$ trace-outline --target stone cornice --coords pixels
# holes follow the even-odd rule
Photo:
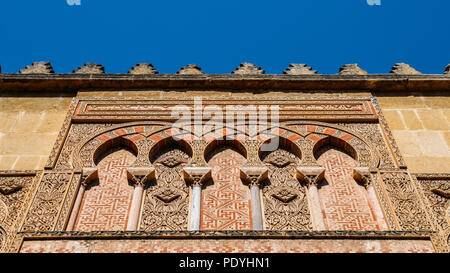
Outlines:
[[[397,91],[412,92],[450,91],[450,77],[445,75],[419,75],[381,74],[357,75],[305,75],[263,74],[259,75],[247,74],[200,74],[194,75],[172,74],[145,74],[141,75],[129,74],[0,74],[0,92],[10,91],[29,92],[39,92],[48,91],[53,92],[86,90],[107,91],[119,90],[123,91],[132,90],[159,89],[159,90],[170,89],[222,90],[240,90],[244,91],[253,90],[269,90],[298,91],[305,90],[319,92],[327,92],[336,90],[340,92],[371,91],[384,91],[393,92]]]
[[[217,239],[221,238],[236,239],[410,239],[428,240],[436,232],[430,231],[151,231],[147,232],[141,231],[133,231],[129,232],[121,231],[76,232],[19,232],[18,235],[29,240],[35,240],[44,239],[48,240],[55,239],[128,239],[162,238],[167,239],[171,238],[176,239],[186,238],[191,239]]]

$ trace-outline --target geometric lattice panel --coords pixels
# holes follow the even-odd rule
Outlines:
[[[84,194],[83,200],[80,208],[74,230],[77,231],[122,231],[126,229],[126,226],[134,188],[128,184],[126,168],[132,164],[137,158],[129,151],[123,149],[112,153],[101,160],[98,165],[99,185],[90,185]]]
[[[357,184],[353,177],[353,170],[356,165],[355,160],[345,153],[337,149],[324,147],[324,150],[319,151],[320,156],[318,161],[325,169],[325,180],[327,183],[322,184],[319,190],[319,195],[324,218],[325,226],[327,230],[340,230],[373,231],[380,230],[373,209],[368,200],[366,190],[361,186]]]
[[[243,185],[240,175],[239,167],[245,163],[245,158],[237,152],[231,149],[224,149],[213,156],[209,162],[211,169],[213,184],[206,187],[202,192],[201,221],[200,230],[252,230],[251,217],[251,203],[250,190],[248,186]]]

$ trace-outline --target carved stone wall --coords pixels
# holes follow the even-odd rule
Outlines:
[[[125,149],[120,149],[109,154],[102,159],[98,165],[98,180],[89,184],[87,189],[84,194],[82,203],[80,208],[78,214],[74,229],[76,231],[125,230],[132,200],[133,188],[128,182],[126,169],[137,159],[133,154]]]
[[[146,190],[140,226],[139,230],[145,231],[158,230],[187,230],[189,209],[189,189],[183,177],[182,170],[189,160],[188,154],[180,149],[174,148],[169,149],[157,156],[153,164],[156,170],[156,180],[151,183]]]
[[[36,187],[37,177],[40,173],[32,172],[14,172],[11,171],[7,172],[0,172],[0,252],[6,251],[16,234],[15,234],[23,220],[25,212],[30,201],[30,197],[34,187]]]
[[[294,154],[283,149],[278,149],[265,157],[263,161],[269,169],[268,178],[263,189],[263,199],[266,230],[312,230],[312,225],[308,203],[306,187],[300,183],[296,177],[296,167],[300,165],[300,159]]]
[[[419,184],[424,197],[427,210],[431,217],[433,226],[439,233],[442,241],[441,244],[445,246],[450,253],[450,174],[415,174],[415,179]]]
[[[260,202],[263,230],[279,231],[286,230],[320,233],[314,219],[322,217],[326,230],[338,230],[345,235],[358,230],[373,232],[383,230],[377,217],[381,216],[388,229],[381,237],[398,232],[428,232],[436,252],[447,251],[448,229],[447,189],[444,182],[424,183],[411,177],[375,99],[370,97],[355,98],[323,97],[208,98],[203,101],[203,107],[214,105],[238,105],[254,103],[258,106],[280,104],[280,123],[274,126],[268,123],[257,128],[256,132],[248,126],[234,127],[229,124],[216,128],[216,134],[195,129],[209,121],[204,117],[181,133],[171,128],[176,119],[171,116],[171,106],[184,103],[191,111],[195,106],[192,100],[158,99],[147,98],[131,99],[89,99],[75,98],[44,170],[29,188],[21,182],[15,182],[3,188],[0,174],[0,248],[18,252],[24,236],[16,236],[17,231],[26,232],[60,232],[70,229],[71,217],[78,214],[73,231],[86,231],[86,236],[94,236],[96,231],[118,231],[104,235],[108,238],[125,238],[131,219],[136,218],[135,232],[149,233],[159,230],[182,233],[190,229],[194,205],[193,188],[195,182],[186,170],[212,169],[210,181],[202,181],[200,230],[253,230],[254,217],[258,216],[252,204]],[[319,215],[314,212],[315,206],[312,185],[323,177],[306,173],[311,169],[320,169],[320,165],[324,170],[325,184],[319,184]],[[262,154],[259,147],[274,138],[279,138],[281,142],[277,150]],[[130,148],[116,154],[113,149],[123,146]],[[254,247],[266,248],[272,245],[257,242]],[[248,170],[262,170],[258,178]],[[369,203],[368,186],[373,187],[373,194]],[[10,207],[18,208],[18,216],[12,215]],[[373,205],[373,198],[379,207],[378,216]],[[330,250],[327,243],[315,245]],[[295,252],[303,249],[289,245]],[[36,246],[32,244],[27,249],[36,250]],[[233,135],[227,142],[219,141]]]

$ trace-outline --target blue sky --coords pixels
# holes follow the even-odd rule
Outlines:
[[[66,0],[1,0],[0,5],[0,64],[4,73],[14,73],[34,61],[51,61],[56,73],[69,73],[86,62],[91,62],[103,64],[107,73],[125,73],[135,64],[141,62],[151,62],[160,73],[174,73],[183,65],[196,63],[207,73],[229,73],[242,62],[253,62],[271,74],[281,73],[290,63],[307,63],[322,74],[336,74],[341,65],[355,62],[370,73],[388,73],[395,62],[405,62],[424,73],[442,74],[445,66],[450,62],[450,0],[381,0],[381,6],[369,6],[366,0],[298,0],[256,1],[234,0],[223,1],[211,0],[173,1],[131,0],[81,0],[81,6],[69,6]]]

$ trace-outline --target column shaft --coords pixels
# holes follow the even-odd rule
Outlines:
[[[317,187],[314,183],[309,186],[309,193],[311,201],[312,212],[313,222],[315,226],[315,229],[319,231],[325,230],[325,226],[321,209],[319,196]]]
[[[258,185],[252,185],[251,188],[251,212],[252,216],[253,230],[263,230],[263,226],[262,211],[261,205],[260,190]]]
[[[382,210],[379,204],[378,199],[376,196],[376,194],[373,186],[371,185],[370,184],[367,188],[368,196],[369,201],[372,206],[373,209],[376,217],[377,222],[380,228],[380,230],[388,230],[388,228],[383,215]]]
[[[192,195],[192,199],[190,217],[190,229],[191,231],[195,231],[200,230],[200,226],[201,202],[201,186],[199,185],[195,185],[193,186]]]
[[[81,205],[85,190],[85,186],[82,184],[81,184],[77,195],[75,203],[72,210],[71,214],[66,230],[69,231],[73,231],[73,230]]]
[[[130,214],[128,220],[127,227],[126,231],[136,231],[138,226],[139,218],[143,195],[143,187],[144,186],[139,183],[135,185],[135,186],[133,194],[132,202],[130,210]]]

